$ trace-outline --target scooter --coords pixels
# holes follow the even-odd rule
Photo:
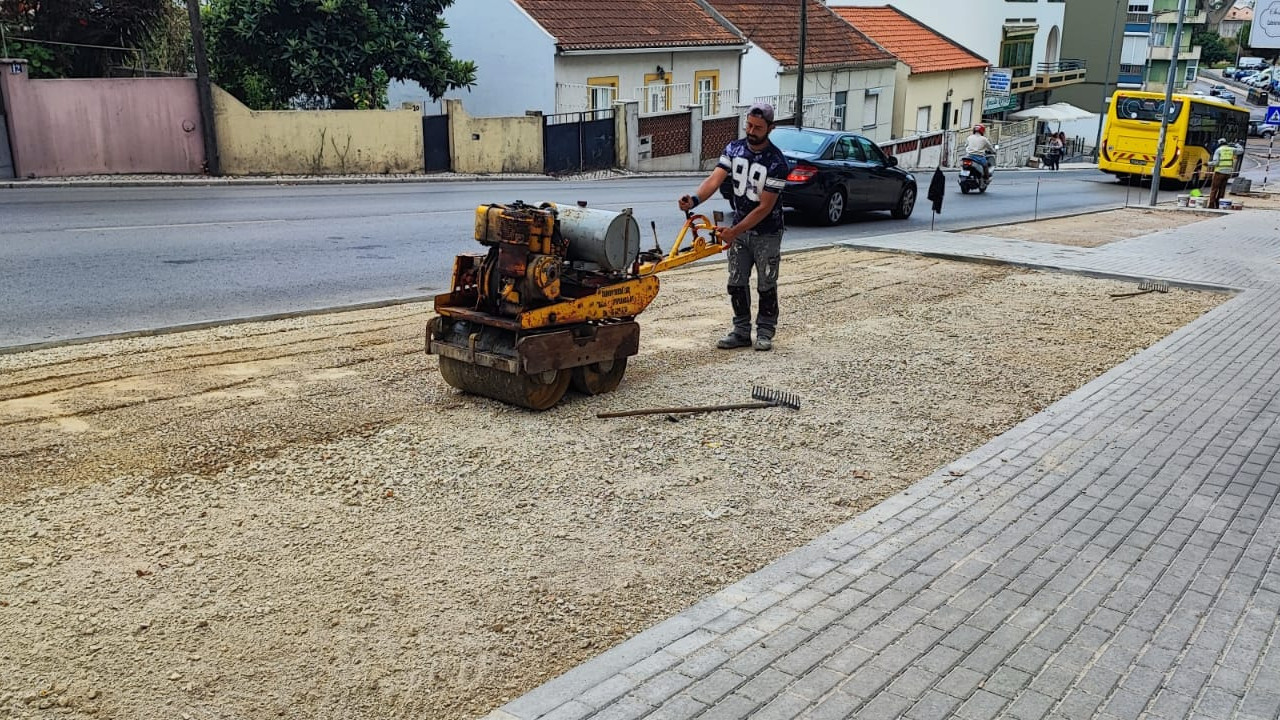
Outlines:
[[[994,175],[994,165],[995,157],[994,153],[985,153],[988,169],[985,173],[980,159],[982,155],[972,154],[965,155],[961,159],[958,180],[962,194],[967,194],[974,190],[984,194]]]

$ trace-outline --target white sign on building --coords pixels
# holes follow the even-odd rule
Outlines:
[[[1280,0],[1257,0],[1254,9],[1254,19],[1251,27],[1249,44],[1250,48],[1280,48]]]
[[[999,112],[1013,107],[1010,95],[1012,72],[1006,68],[989,68],[987,75],[987,86],[983,101],[983,113]]]

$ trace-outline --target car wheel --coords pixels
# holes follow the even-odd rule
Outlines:
[[[844,216],[846,208],[844,192],[838,188],[831,191],[824,202],[822,210],[818,220],[825,225],[836,225]]]
[[[891,216],[896,219],[905,219],[909,218],[913,211],[916,200],[916,190],[913,186],[908,186],[903,188],[902,192],[895,206],[891,211]]]

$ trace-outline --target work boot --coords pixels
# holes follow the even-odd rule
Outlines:
[[[731,332],[723,338],[717,341],[716,347],[720,349],[735,349],[749,346],[753,343],[749,337],[744,337],[734,332]]]
[[[772,348],[772,342],[770,338],[762,337],[757,337],[754,344],[754,349],[757,351],[770,351]]]

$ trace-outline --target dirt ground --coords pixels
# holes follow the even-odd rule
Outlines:
[[[1209,213],[1184,210],[1137,208],[1127,208],[1108,212],[1088,214],[1034,224],[1039,229],[1034,233],[1027,233],[1027,224],[1016,224],[975,229],[965,233],[997,237],[1019,239],[1079,247],[1097,247],[1119,240],[1150,234],[1162,230],[1203,221],[1215,216]]]
[[[0,356],[0,714],[15,717],[212,718],[455,718],[479,716],[777,558],[983,443],[1225,300],[1221,295],[1181,291],[1113,300],[1128,284],[907,256],[826,249],[784,257],[781,326],[773,353],[712,349],[729,322],[722,266],[697,267],[664,275],[660,298],[642,316],[642,346],[617,392],[592,398],[576,396],[540,415],[459,393],[445,385],[421,344],[428,308],[417,304]],[[600,420],[599,410],[744,401],[756,384],[800,395],[803,408]],[[999,230],[1024,237],[1092,233],[1113,221],[1087,216]]]

